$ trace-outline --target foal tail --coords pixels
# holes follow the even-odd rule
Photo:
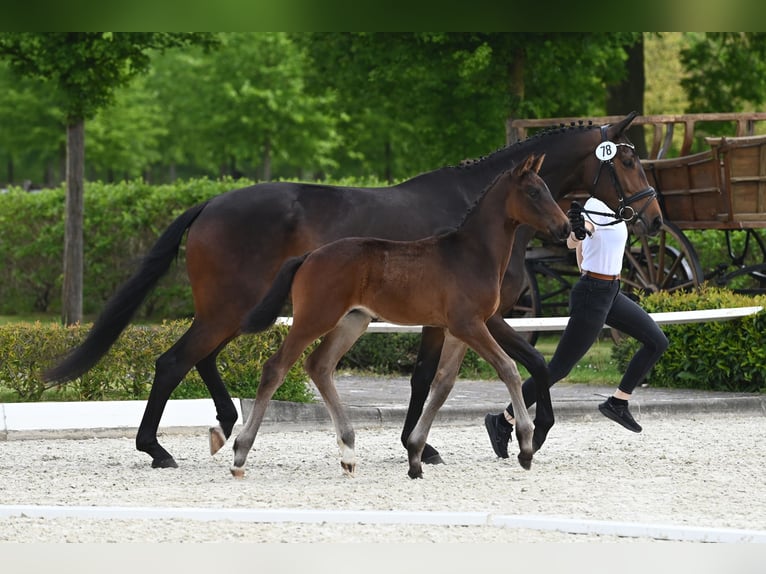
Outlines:
[[[264,330],[274,324],[290,292],[295,274],[308,256],[307,252],[302,256],[290,258],[282,265],[269,290],[260,302],[248,312],[243,321],[241,327],[243,333],[256,333]]]
[[[144,258],[137,272],[123,284],[108,302],[83,342],[71,351],[57,364],[43,373],[43,377],[51,386],[75,379],[90,370],[112,346],[126,327],[140,305],[159,280],[168,270],[176,257],[185,232],[206,206],[206,201],[190,208],[171,223]]]

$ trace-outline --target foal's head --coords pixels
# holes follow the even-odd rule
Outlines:
[[[542,232],[549,234],[558,240],[564,239],[571,233],[568,218],[554,199],[546,183],[538,174],[545,158],[545,154],[537,156],[532,155],[506,173],[507,183],[510,188],[505,204],[507,217],[520,223],[527,224]]]

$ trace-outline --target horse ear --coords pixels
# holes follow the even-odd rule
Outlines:
[[[523,166],[523,170],[524,172],[535,169],[534,167],[536,160],[537,156],[534,154],[530,154],[525,160]]]
[[[639,115],[637,111],[633,111],[624,118],[618,122],[610,125],[607,131],[608,137],[610,140],[614,140],[626,130],[630,125],[635,118]]]
[[[539,173],[540,170],[544,161],[546,153],[545,155],[544,153],[542,154],[536,158],[536,161],[533,167],[535,173]]]

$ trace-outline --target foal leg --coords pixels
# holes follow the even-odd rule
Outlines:
[[[423,411],[424,405],[429,393],[432,381],[437,370],[442,351],[442,347],[444,340],[444,330],[432,327],[424,327],[422,331],[420,345],[415,367],[410,381],[411,387],[411,395],[401,437],[402,444],[407,448],[408,439]],[[422,455],[422,462],[426,464],[440,464],[444,462],[439,453],[434,447],[426,443]]]
[[[534,398],[530,397],[531,393],[524,391],[524,400],[527,408],[536,401],[537,404],[534,422],[533,447],[536,453],[545,441],[548,433],[554,424],[554,415],[550,395],[550,373],[544,356],[519,333],[509,326],[498,312],[487,321],[487,326],[493,337],[507,354],[513,359],[521,363],[529,372],[535,384],[535,391]]]
[[[509,390],[514,411],[516,436],[520,447],[518,458],[520,464],[525,470],[530,470],[534,450],[532,438],[533,432],[533,424],[526,407],[522,392],[522,381],[515,362],[506,354],[490,333],[485,323],[472,319],[452,326],[451,330],[453,334],[461,339],[472,348],[494,368]]]
[[[242,430],[234,441],[234,460],[230,470],[234,478],[244,478],[244,465],[263,419],[270,400],[274,393],[281,385],[290,367],[296,362],[308,345],[316,339],[318,335],[302,333],[294,324],[276,353],[265,362],[262,369],[262,373],[252,410]]]
[[[369,324],[371,317],[365,313],[354,311],[345,316],[338,326],[327,334],[317,348],[310,354],[305,363],[305,369],[317,387],[331,416],[334,425],[341,458],[341,467],[346,475],[353,476],[356,464],[355,449],[355,433],[349,418],[343,406],[334,383],[333,374],[338,362],[364,332]]]
[[[463,342],[447,333],[445,337],[440,359],[427,404],[409,437],[407,443],[409,466],[408,475],[412,478],[422,478],[422,457],[428,434],[434,419],[438,411],[444,403],[454,385],[459,369],[467,349]]]

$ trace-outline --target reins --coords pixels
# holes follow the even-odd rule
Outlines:
[[[589,215],[589,220],[595,225],[606,226],[632,222],[639,217],[648,207],[651,201],[657,198],[656,190],[651,186],[627,198],[617,176],[613,160],[617,153],[617,147],[624,146],[634,150],[634,145],[626,142],[614,143],[607,139],[607,125],[600,126],[601,142],[596,150],[596,155],[601,162],[593,182],[591,196],[595,196],[594,192],[604,166],[608,167],[612,183],[618,196],[619,202],[617,213],[587,210],[583,209],[583,213],[590,215],[599,215],[612,218],[612,222],[597,224]],[[642,199],[646,199],[645,203],[638,211],[630,205]]]

